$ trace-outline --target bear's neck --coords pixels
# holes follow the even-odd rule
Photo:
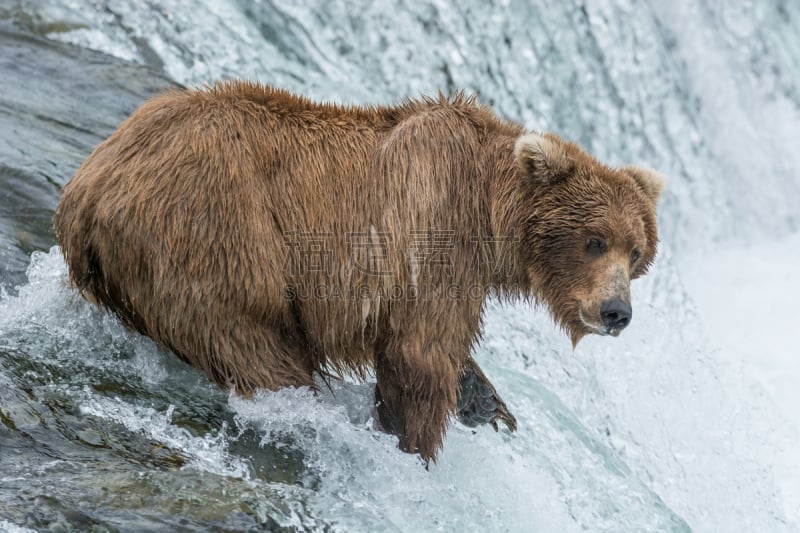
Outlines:
[[[483,179],[488,181],[489,198],[486,199],[490,215],[489,226],[494,242],[483,251],[491,258],[492,268],[487,274],[492,285],[500,289],[501,296],[527,298],[532,296],[533,289],[521,259],[522,223],[525,219],[523,207],[526,203],[521,188],[522,181],[514,154],[514,145],[523,129],[509,131],[505,130],[487,134],[485,158],[490,162],[485,168]]]

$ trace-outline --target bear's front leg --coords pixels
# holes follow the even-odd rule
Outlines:
[[[517,426],[516,419],[507,408],[505,403],[500,397],[493,386],[472,357],[468,357],[464,363],[460,375],[457,408],[457,416],[460,422],[469,427],[475,427],[482,424],[490,424],[498,432],[498,421],[504,423],[511,432],[515,431]]]
[[[394,346],[379,357],[376,366],[377,381],[376,396],[379,420],[384,430],[399,436],[401,450],[410,453],[419,453],[425,461],[436,460],[436,455],[441,446],[450,415],[455,413],[461,361],[451,356],[449,352],[442,350],[439,343],[427,343],[420,339],[409,339]]]

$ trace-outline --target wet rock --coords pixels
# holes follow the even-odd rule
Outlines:
[[[112,132],[141,102],[159,90],[176,85],[170,79],[143,66],[132,64],[104,54],[52,41],[16,30],[7,22],[0,21],[0,77],[3,81],[3,89],[0,93],[0,114],[3,126],[0,130],[0,265],[0,282],[11,287],[21,282],[32,251],[47,249],[55,243],[52,227],[52,216],[63,186],[96,145]]]

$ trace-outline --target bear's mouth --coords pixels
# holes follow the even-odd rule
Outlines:
[[[611,336],[616,337],[620,335],[622,328],[611,328],[599,323],[594,323],[586,319],[584,315],[583,310],[579,308],[578,314],[582,325],[588,330],[588,332],[603,336]]]

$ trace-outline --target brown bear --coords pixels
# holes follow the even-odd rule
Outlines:
[[[617,335],[631,320],[629,281],[644,274],[657,253],[656,206],[664,181],[658,173],[641,167],[609,168],[556,135],[529,133],[463,95],[407,100],[394,107],[354,107],[316,103],[278,89],[245,82],[230,82],[199,90],[173,90],[147,101],[92,153],[65,188],[54,223],[73,283],[87,298],[114,312],[125,323],[204,371],[214,381],[247,396],[256,388],[316,387],[314,375],[376,372],[379,421],[399,436],[402,449],[434,461],[452,415],[469,424],[505,422],[513,431],[514,419],[469,354],[479,337],[486,297],[544,301],[575,344],[588,333]]]

